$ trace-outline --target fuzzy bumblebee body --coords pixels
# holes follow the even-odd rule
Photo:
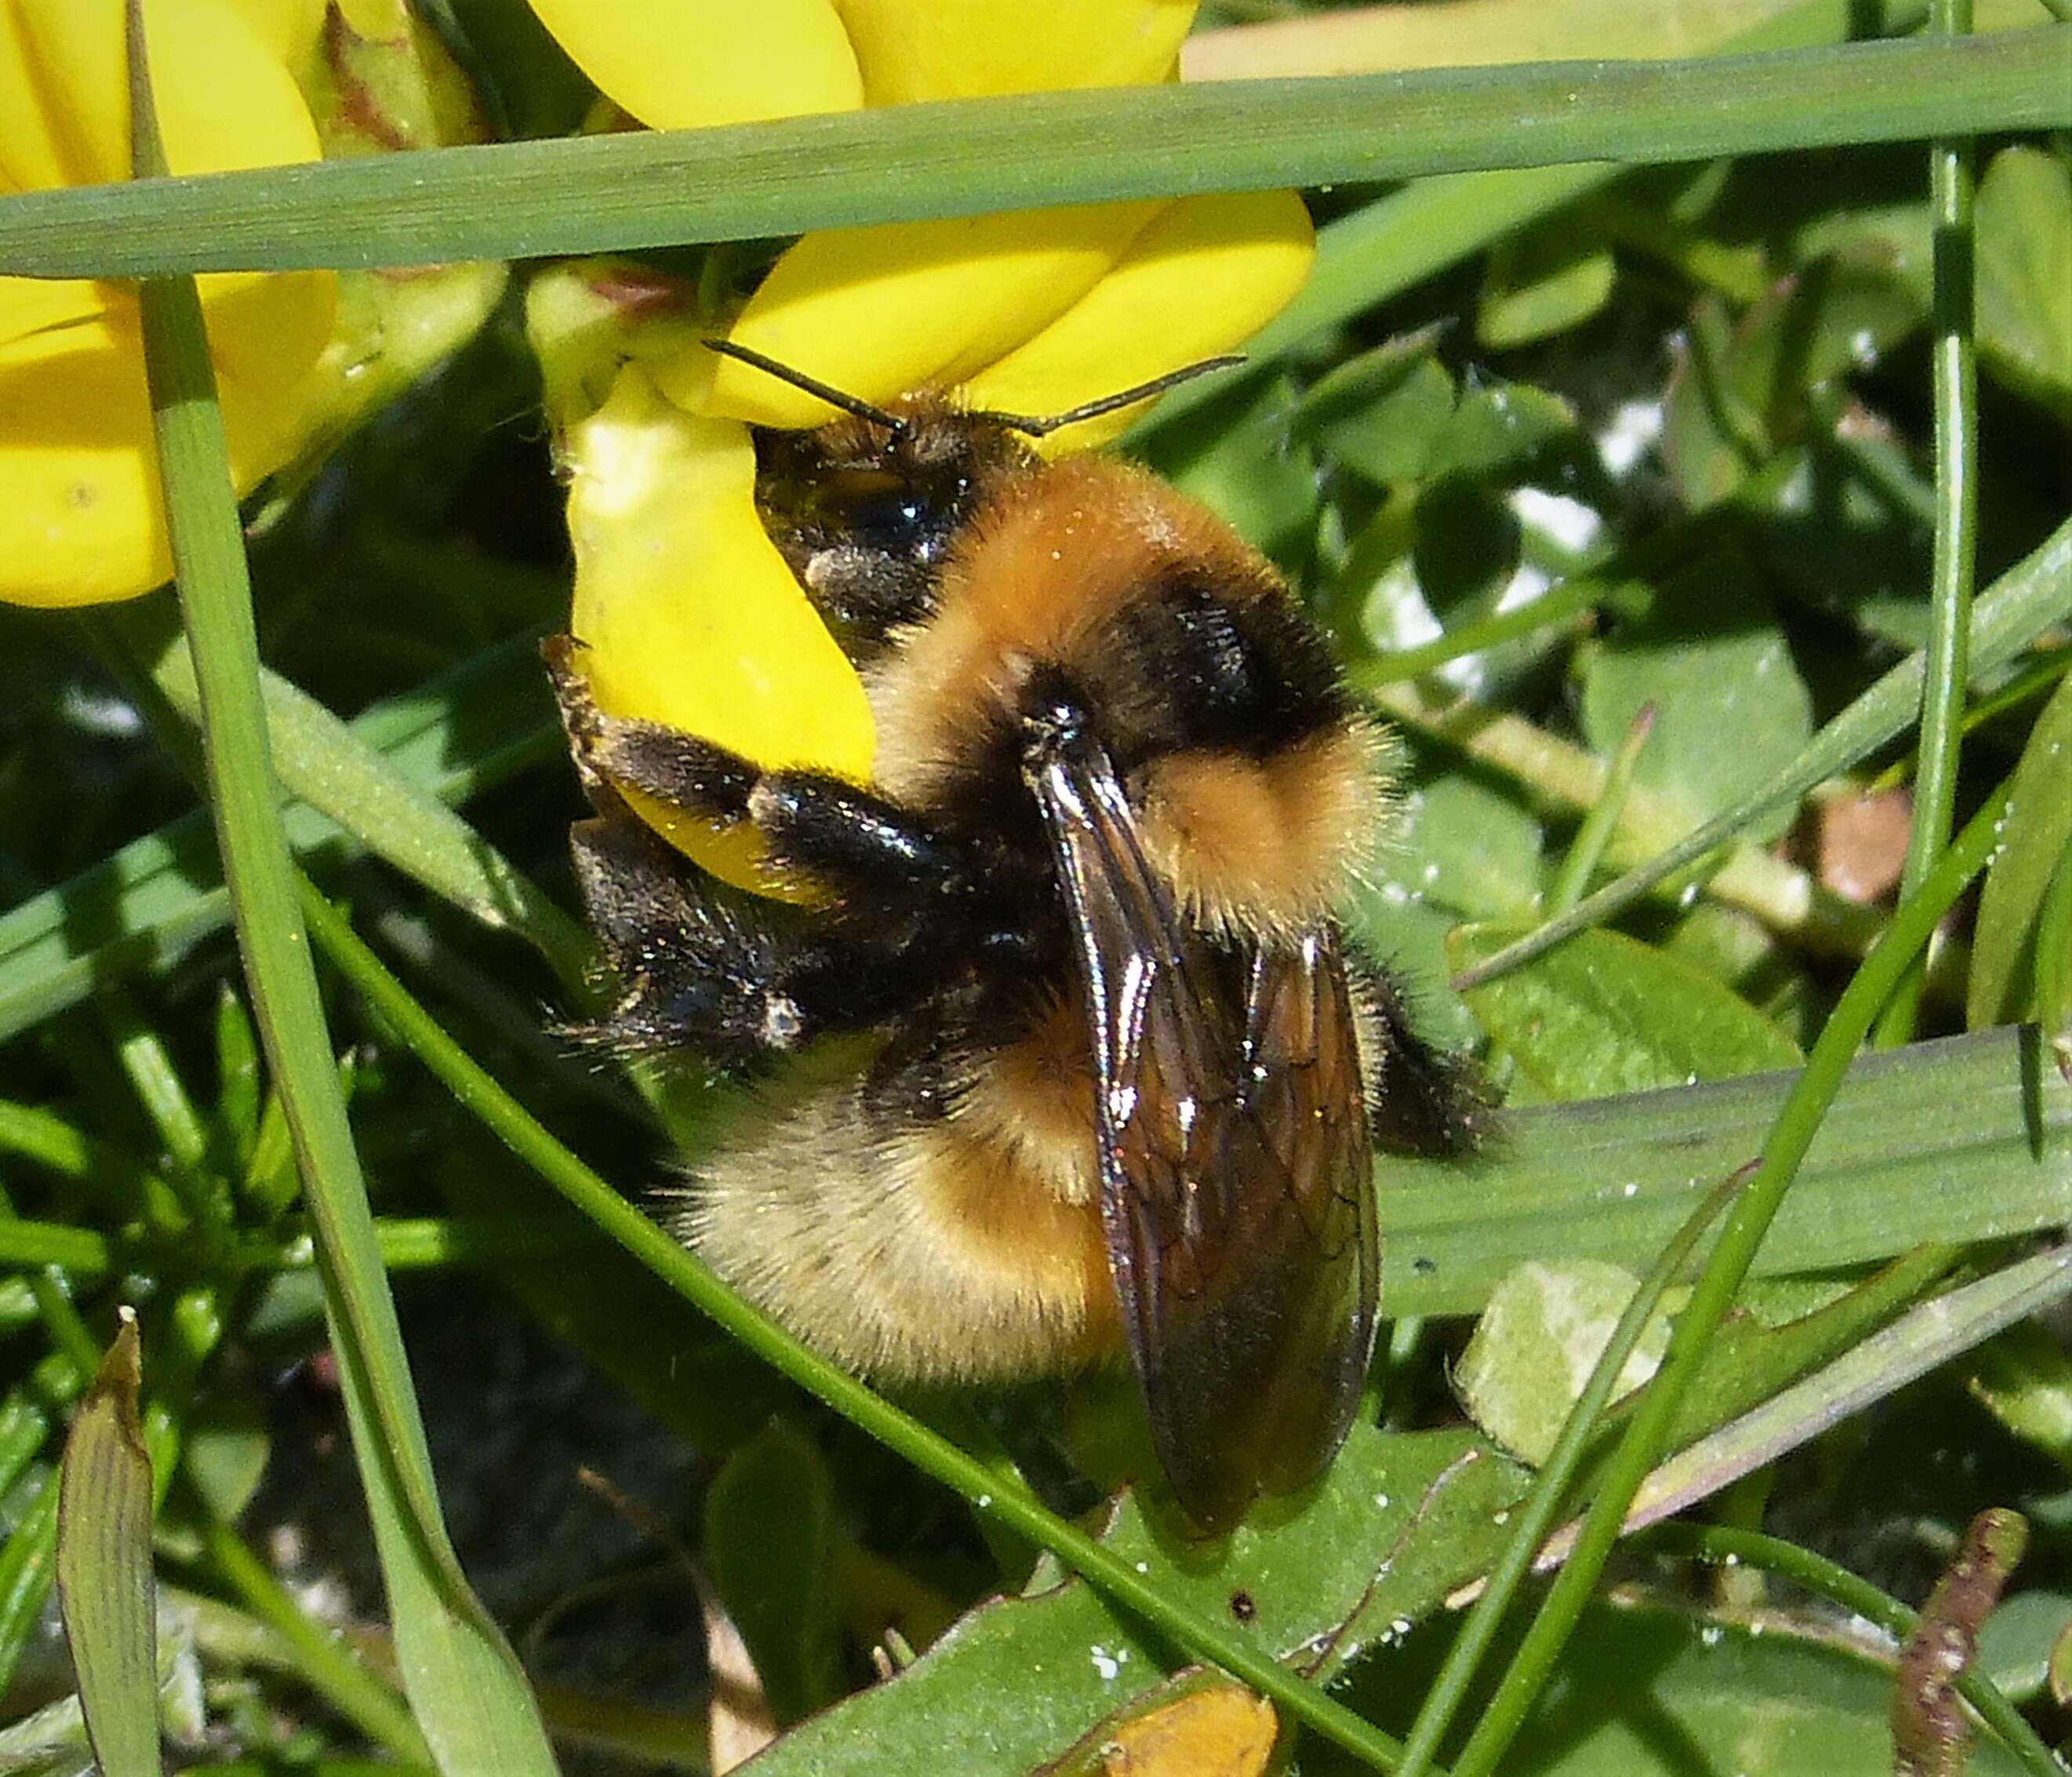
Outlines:
[[[1476,1113],[1454,1070],[1412,1036],[1388,983],[1348,954],[1333,916],[1381,813],[1381,746],[1351,701],[1323,638],[1273,570],[1219,520],[1155,478],[1106,459],[1038,459],[1001,419],[931,399],[761,442],[758,496],[770,533],[861,671],[878,728],[877,782],[867,789],[808,771],[770,771],[683,733],[602,715],[586,697],[574,644],[549,648],[575,753],[601,817],[576,830],[578,877],[626,996],[598,1035],[623,1047],[692,1050],[723,1063],[784,1063],[697,1176],[680,1232],[725,1277],[846,1366],[890,1380],[991,1381],[1071,1368],[1126,1348],[1142,1384],[1160,1459],[1184,1508],[1209,1529],[1234,1521],[1260,1487],[1285,1491],[1312,1479],[1344,1437],[1373,1343],[1378,1265],[1370,1144],[1433,1153],[1467,1145]],[[622,788],[758,832],[776,865],[824,888],[821,906],[791,909],[723,888],[667,848],[619,804]]]

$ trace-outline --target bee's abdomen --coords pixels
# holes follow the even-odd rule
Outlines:
[[[1094,1191],[1091,1092],[1076,1010],[1063,1006],[1026,1025],[1021,1039],[980,1052],[962,1045],[981,1040],[974,1029],[943,1053],[958,1078],[902,1106],[898,1081],[851,1057],[796,1074],[778,1116],[767,1106],[699,1171],[678,1230],[727,1280],[803,1337],[853,1370],[892,1379],[944,1382],[1000,1380],[1070,1368],[1116,1351],[1120,1334]]]

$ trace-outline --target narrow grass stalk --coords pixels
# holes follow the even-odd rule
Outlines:
[[[1421,677],[1457,660],[1570,622],[1593,610],[1616,590],[1617,582],[1595,571],[1567,579],[1527,603],[1449,630],[1433,640],[1359,662],[1349,669],[1347,677],[1357,690],[1371,693],[1385,685]]]
[[[1624,809],[1638,763],[1655,722],[1655,705],[1648,701],[1638,711],[1610,763],[1602,791],[1583,820],[1549,892],[1547,909],[1550,915],[1559,915],[1577,904],[1602,856]]]
[[[1625,1307],[1522,1505],[1514,1510],[1512,1535],[1457,1635],[1415,1719],[1397,1777],[1421,1777],[1432,1770],[1437,1749],[1473,1680],[1475,1669],[1502,1626],[1503,1619],[1555,1520],[1618,1381],[1664,1291],[1684,1271],[1704,1233],[1743,1182],[1737,1175],[1715,1187],[1660,1253]]]
[[[2003,783],[1938,862],[1918,892],[1901,904],[1891,924],[1844,990],[1771,1129],[1756,1171],[1733,1206],[1726,1226],[1676,1325],[1662,1365],[1640,1399],[1578,1533],[1574,1553],[1556,1580],[1493,1699],[1454,1767],[1455,1777],[1489,1777],[1549,1677],[1618,1535],[1629,1505],[1663,1450],[1673,1419],[1748,1271],[1832,1098],[1877,1014],[1941,919],[1984,865],[1996,845],[2012,784]]]
[[[1655,1526],[1635,1540],[1638,1546],[1653,1552],[1715,1563],[1737,1563],[1757,1568],[1831,1600],[1905,1644],[1918,1623],[1918,1613],[1840,1565],[1794,1543],[1755,1531],[1676,1523]],[[2024,1767],[2038,1777],[2063,1777],[2065,1768],[2004,1693],[1975,1668],[1968,1668],[1954,1680],[1957,1690]]]
[[[294,904],[294,882],[269,758],[247,564],[202,309],[191,278],[148,280],[139,290],[142,332],[172,561],[199,692],[208,796],[257,1029],[288,1120],[318,1242],[325,1299],[358,1461],[399,1636],[412,1647],[404,1665],[413,1701],[444,1763],[527,1777],[555,1769],[528,1690],[507,1644],[465,1582],[439,1514],[426,1442],[333,1062],[313,966]],[[134,173],[162,176],[166,166],[150,84],[140,0],[130,0],[126,26]]]
[[[890,1403],[737,1296],[700,1258],[648,1218],[554,1137],[441,1028],[314,888],[304,882],[302,907],[310,932],[333,964],[406,1046],[508,1148],[610,1239],[746,1347],[905,1460],[964,1499],[975,1511],[1048,1550],[1108,1598],[1196,1657],[1219,1666],[1375,1770],[1392,1771],[1401,1755],[1400,1743],[1285,1667],[1215,1624],[1167,1598],[1129,1563],[1045,1508],[1032,1494]]]
[[[395,1693],[356,1660],[332,1631],[314,1623],[232,1528],[219,1521],[204,1513],[201,1532],[204,1554],[220,1577],[258,1619],[272,1627],[290,1652],[299,1676],[372,1741],[387,1749],[407,1766],[424,1767],[430,1759],[422,1737]]]
[[[208,270],[392,266],[634,249],[1116,200],[1383,180],[1489,168],[1633,165],[2072,124],[2072,97],[2057,75],[2066,27],[1954,42],[1899,39],[1671,60],[1543,64],[966,99],[697,130],[637,132],[379,154],[127,186],[76,187],[17,194],[0,208],[0,272],[39,277],[159,276]]]
[[[1934,527],[1923,699],[1913,798],[1913,818],[1900,885],[1902,897],[1917,890],[1947,845],[1953,820],[1962,738],[1962,707],[1968,679],[1968,646],[1977,537],[1977,397],[1974,306],[1973,182],[1969,142],[1952,138],[1932,142],[1929,155],[1933,241],[1931,370],[1934,439]],[[1918,962],[1897,987],[1877,1030],[1881,1047],[1898,1047],[1913,1035],[1925,971]],[[1949,40],[1971,33],[1973,0],[1932,0],[1930,34]]]

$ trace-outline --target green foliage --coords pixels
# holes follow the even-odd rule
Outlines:
[[[156,1601],[152,1573],[153,1474],[139,1417],[141,1357],[134,1318],[125,1322],[73,1419],[61,1463],[56,1559],[57,1584],[86,1727],[98,1764],[108,1777],[146,1777],[161,1769],[157,1703]]]
[[[1976,1027],[2035,1016],[2038,985],[2035,968],[2051,886],[2072,837],[2072,681],[2062,683],[2034,722],[2016,771],[2014,792],[2002,849],[1994,861],[1982,899],[1967,1000],[1967,1022]]]
[[[534,646],[566,611],[565,545],[529,366],[509,314],[237,534],[227,499],[196,479],[213,409],[191,383],[167,410],[191,618],[161,598],[83,623],[0,609],[0,1759],[142,1765],[161,1720],[185,1754],[202,1730],[260,1768],[697,1769],[706,1730],[695,1663],[701,1584],[740,1629],[783,1738],[758,1771],[1032,1773],[1200,1660],[1268,1686],[1309,1775],[1419,1758],[1487,1769],[1493,1697],[1518,1701],[1506,1772],[1889,1769],[1893,1647],[1840,1635],[1804,1586],[1903,1637],[1927,1591],[1982,1507],[2021,1512],[2029,1553],[1976,1635],[1975,1771],[2043,1770],[2041,1744],[1983,1676],[2060,1739],[2072,1660],[2072,1364],[2041,1308],[2064,1295],[2065,1259],[2021,1248],[2072,1216],[2072,685],[2061,673],[2072,574],[2062,465],[2072,443],[2072,27],[2000,8],[1978,41],[1836,44],[1863,6],[1749,3],[1712,19],[1746,60],[1398,74],[920,108],[675,137],[631,134],[0,200],[0,272],[138,273],[763,241],[804,226],[1141,192],[1307,182],[1322,228],[1317,276],[1237,376],[1182,390],[1130,442],[1280,563],[1396,726],[1400,788],[1349,924],[1408,985],[1414,1017],[1503,1085],[1511,1109],[1486,1153],[1462,1166],[1381,1163],[1385,1304],[1398,1320],[1378,1399],[1324,1480],[1204,1551],[1133,1493],[1093,1511],[1100,1377],[912,1414],[835,1372],[732,1298],[645,1213],[670,1141],[695,1143],[717,1101],[701,1081],[620,1075],[543,1032],[590,991],[562,849],[575,796]],[[1418,1717],[1477,1587],[1599,1498],[1680,1512],[1738,1481],[1832,1561],[1746,1542],[1770,1579],[1716,1586],[1708,1531],[1646,1543],[1544,1656],[1512,1593],[1444,1680],[1454,1730]],[[1923,867],[1935,904],[1877,888],[1898,862],[1825,820],[1910,755],[1924,693],[1969,701],[1955,760],[1956,862]],[[509,0],[433,7],[512,137],[570,128],[588,90]],[[1938,297],[1923,139],[1985,135],[1973,224],[1978,388],[1930,378]],[[1962,555],[1960,489],[1933,443],[1954,416],[1977,431],[1976,605],[1966,682],[1925,653],[1936,540]],[[1953,903],[1908,1047],[1844,1070],[1864,1004]],[[595,1461],[631,1529],[578,1491],[557,1431],[605,1400],[636,1431]],[[128,1421],[93,1372],[130,1306],[150,1361]],[[1585,1386],[1638,1279],[1642,1362]],[[56,1573],[79,1642],[76,1688],[37,1632]],[[154,1524],[165,1643],[150,1656],[134,1579]],[[1577,9],[1563,28],[1591,31],[1646,32],[1632,9]],[[1671,1392],[1610,1403],[1667,1353]],[[1764,1154],[1753,1198],[1694,1216]],[[179,318],[159,315],[160,369],[178,377]],[[1539,1524],[1521,1455],[1554,1466]],[[323,888],[296,912],[284,846]],[[259,644],[240,626],[249,554]]]

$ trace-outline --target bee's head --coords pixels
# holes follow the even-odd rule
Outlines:
[[[1238,360],[1213,360],[1052,416],[1034,417],[968,408],[940,391],[912,395],[878,407],[744,346],[709,339],[709,348],[754,366],[837,407],[845,417],[815,430],[758,430],[756,499],[766,529],[824,615],[867,647],[881,640],[891,625],[916,619],[927,610],[939,569],[957,535],[1001,487],[1036,468],[1039,461],[1028,441],[1150,398],[1178,382]]]
[[[1036,463],[1028,445],[992,418],[968,413],[939,396],[908,398],[870,417],[852,415],[816,430],[759,434],[757,499],[767,528],[810,591],[820,595],[837,591],[828,579],[837,555],[850,574],[867,568],[874,576],[927,579],[939,569],[955,537],[997,488]]]

